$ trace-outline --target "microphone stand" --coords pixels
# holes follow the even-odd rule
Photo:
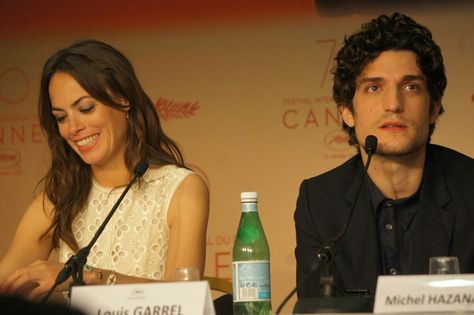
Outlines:
[[[316,257],[317,257],[310,266],[310,270],[304,276],[297,284],[291,292],[286,296],[277,309],[275,313],[276,315],[280,313],[282,309],[296,292],[299,287],[314,273],[320,270],[321,264],[327,265],[330,261],[332,252],[327,250],[326,246],[319,248]]]
[[[69,258],[62,269],[59,273],[53,285],[42,300],[40,304],[44,304],[49,298],[55,288],[72,276],[73,280],[70,287],[75,286],[85,285],[83,278],[83,268],[87,261],[87,258],[93,246],[105,228],[123,199],[135,181],[145,173],[148,167],[148,163],[142,160],[134,167],[134,175],[110,211],[107,216],[90,241],[88,245],[82,248],[74,255]]]
[[[298,282],[296,286],[285,298],[279,306],[275,314],[279,314],[288,301],[311,275],[323,268],[324,275],[320,276],[320,297],[327,299],[335,298],[335,281],[332,272],[332,267],[333,259],[337,245],[347,231],[353,216],[354,210],[360,194],[361,189],[366,177],[373,153],[375,155],[377,144],[377,138],[371,134],[365,138],[365,149],[368,157],[360,183],[347,222],[340,233],[332,239],[327,241],[316,253],[316,257],[311,266],[309,272]],[[317,311],[333,313],[340,310],[329,304],[327,308],[322,308]],[[301,299],[296,303],[294,312],[298,306],[298,302],[307,299]],[[336,305],[340,303],[339,301],[332,303],[327,303]],[[355,309],[358,306],[349,306],[349,308]],[[316,309],[320,307],[319,302],[316,307]],[[350,310],[344,309],[345,312],[350,312]],[[342,304],[340,307],[344,307]]]

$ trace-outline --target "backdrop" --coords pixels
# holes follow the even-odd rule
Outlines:
[[[396,6],[375,1],[357,1],[357,6],[348,1],[311,1],[307,0],[241,1],[230,3],[214,0],[148,1],[142,0],[69,3],[56,0],[37,2],[5,0],[0,2],[0,255],[5,253],[22,213],[35,195],[35,186],[44,174],[49,162],[49,152],[38,124],[36,110],[41,69],[46,59],[56,51],[79,39],[94,38],[110,43],[129,57],[143,86],[155,103],[166,132],[179,143],[190,166],[205,177],[211,192],[211,211],[208,228],[206,274],[231,279],[231,250],[240,215],[240,191],[258,191],[260,197],[259,210],[271,250],[271,276],[274,309],[295,284],[294,231],[293,215],[300,181],[335,167],[354,154],[340,128],[340,120],[331,97],[333,59],[344,36],[358,29],[360,24],[381,13],[404,12],[431,29],[437,42],[443,49],[448,78],[448,86],[444,100],[446,112],[440,119],[432,141],[450,147],[474,157],[474,137],[470,126],[474,112],[474,25],[472,1],[451,1],[447,4],[434,1],[398,1]]]

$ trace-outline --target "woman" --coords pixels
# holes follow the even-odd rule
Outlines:
[[[52,157],[51,167],[44,179],[44,191],[31,204],[21,220],[12,244],[0,263],[0,293],[21,295],[34,299],[43,294],[51,287],[64,262],[79,249],[86,246],[131,178],[135,164],[143,158],[150,166],[139,182],[133,185],[90,253],[84,274],[86,284],[132,283],[161,280],[171,280],[174,269],[181,266],[196,266],[203,275],[205,256],[205,239],[209,208],[209,193],[202,178],[185,168],[182,156],[176,144],[164,134],[152,102],[142,89],[130,63],[119,51],[104,43],[90,40],[81,42],[58,52],[47,61],[43,69],[39,103],[39,117],[41,125],[46,134]],[[54,247],[59,249],[60,263],[52,263],[47,260]],[[69,280],[58,289],[63,290],[70,284]]]

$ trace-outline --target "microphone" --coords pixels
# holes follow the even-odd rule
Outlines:
[[[372,155],[376,153],[377,143],[378,145],[378,139],[373,135],[368,135],[365,140],[365,150],[368,155],[368,159],[371,159]],[[369,164],[369,161],[366,163]]]
[[[367,154],[367,160],[361,180],[359,184],[357,192],[353,202],[348,220],[343,229],[334,239],[328,242],[328,246],[331,245],[335,246],[345,234],[351,221],[361,190],[366,177],[368,172],[369,165],[370,165],[373,154],[375,154],[378,142],[378,139],[373,135],[368,135],[365,140],[365,144],[364,148]],[[328,263],[332,258],[332,253],[328,253],[324,251],[324,255],[329,255],[327,259]],[[321,250],[318,253],[319,256]]]
[[[80,249],[75,255],[71,256],[65,264],[62,270],[58,274],[55,282],[41,302],[43,305],[48,299],[54,290],[54,289],[65,281],[71,276],[73,276],[73,281],[72,285],[85,285],[83,278],[83,268],[87,261],[87,258],[91,249],[103,231],[134,182],[145,173],[148,168],[148,163],[144,160],[140,160],[137,164],[134,169],[132,178],[102,223],[87,246]]]
[[[143,176],[148,168],[148,163],[144,160],[140,160],[135,167],[133,173],[134,171],[134,176],[137,176],[133,178],[132,179],[132,183],[137,178]],[[375,140],[376,142],[376,139]]]
[[[323,265],[327,274],[320,279],[321,291],[321,297],[323,298],[334,297],[334,278],[330,271],[327,270],[330,264],[332,264],[334,255],[334,250],[347,231],[349,226],[363,185],[365,180],[372,156],[376,153],[378,139],[373,135],[368,135],[365,140],[364,148],[368,157],[361,180],[359,184],[358,189],[351,207],[350,213],[347,222],[342,229],[334,238],[327,241],[316,253],[316,258],[313,262],[308,273],[299,281],[295,287],[285,298],[279,306],[275,314],[280,314],[281,310],[296,292],[307,280],[311,275],[319,270]],[[301,300],[313,300],[311,299],[303,299],[297,301],[294,309],[294,313],[302,313],[306,310],[313,312],[320,305],[311,305],[310,310],[307,304],[316,304]],[[339,302],[322,311],[329,312],[334,311],[335,308],[344,306]],[[351,310],[344,309],[345,313],[346,312]]]

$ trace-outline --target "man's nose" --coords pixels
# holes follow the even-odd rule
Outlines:
[[[404,103],[403,96],[401,92],[398,88],[394,86],[386,89],[384,95],[384,108],[386,111],[395,112],[402,112],[404,109]]]

